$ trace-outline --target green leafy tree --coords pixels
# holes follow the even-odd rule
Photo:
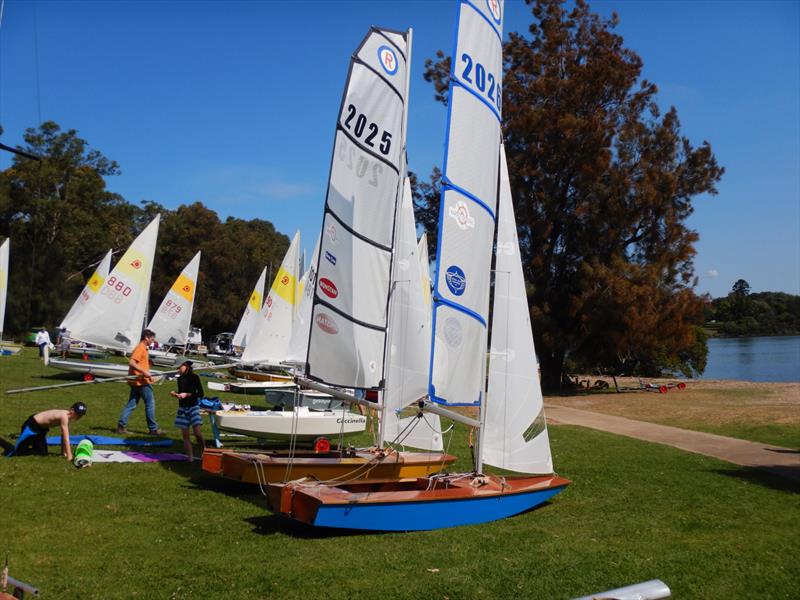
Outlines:
[[[559,388],[567,358],[583,368],[598,368],[607,372],[656,374],[661,368],[676,368],[687,373],[701,372],[705,363],[704,340],[698,336],[705,301],[694,293],[694,244],[699,236],[685,225],[696,195],[716,193],[715,184],[723,174],[707,141],[695,148],[681,133],[676,109],[672,108],[662,115],[656,101],[657,85],[641,78],[642,61],[614,31],[618,18],[602,19],[582,0],[569,10],[561,0],[531,0],[533,19],[528,36],[512,32],[504,50],[503,128],[522,253],[536,341],[545,388]],[[448,86],[449,59],[439,52],[436,61],[427,61],[425,78],[433,83],[439,100]],[[438,198],[426,197],[427,203],[438,203]]]
[[[750,284],[744,279],[739,279],[733,284],[731,294],[733,301],[733,308],[735,317],[740,318],[744,317],[748,310],[749,306]]]
[[[16,155],[11,167],[0,173],[0,234],[12,237],[9,293],[6,330],[19,332],[33,325],[45,324],[52,326],[67,310],[102,256],[111,247],[118,247],[131,241],[135,229],[131,225],[136,209],[119,196],[106,189],[105,178],[119,173],[118,165],[90,147],[74,130],[63,131],[55,122],[47,121],[37,129],[28,129],[24,136],[24,152],[41,157],[39,161]]]

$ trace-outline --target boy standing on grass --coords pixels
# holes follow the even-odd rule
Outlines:
[[[59,426],[61,431],[61,437],[62,455],[66,457],[68,461],[72,461],[73,457],[70,441],[69,423],[80,419],[87,411],[86,405],[82,402],[76,402],[68,409],[53,409],[40,412],[30,416],[22,425],[20,435],[14,447],[6,442],[2,443],[6,450],[5,456],[40,455],[47,455],[48,451],[46,438],[49,428]]]
[[[188,360],[179,366],[178,391],[170,391],[171,395],[180,401],[175,420],[175,426],[181,429],[185,451],[190,460],[194,460],[193,449],[190,439],[189,428],[191,426],[202,453],[205,443],[201,430],[202,420],[198,403],[204,392],[199,377],[192,371],[192,361]]]

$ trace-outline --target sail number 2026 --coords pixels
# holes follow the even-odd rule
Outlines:
[[[391,147],[392,134],[387,131],[383,131],[379,140],[375,140],[381,131],[377,124],[368,120],[367,116],[359,112],[353,104],[347,106],[347,116],[344,122],[344,126],[354,134],[356,138],[361,139],[368,146],[374,148],[378,141],[378,148],[383,155],[388,155]]]
[[[489,101],[493,104],[500,110],[501,104],[501,87],[495,76],[491,73],[487,73],[486,69],[481,63],[475,62],[469,54],[463,53],[461,59],[463,66],[461,77],[463,81],[470,84],[487,97]]]

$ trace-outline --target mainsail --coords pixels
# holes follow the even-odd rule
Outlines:
[[[527,473],[551,473],[553,468],[528,305],[504,148],[501,147],[501,166],[491,343],[485,425],[481,449],[484,461],[497,467]]]
[[[314,290],[306,373],[308,377],[332,385],[357,388],[379,388],[383,385],[389,289],[395,217],[401,180],[405,172],[405,107],[408,85],[406,69],[408,34],[372,28],[352,57],[338,119],[321,235],[321,245],[316,260],[318,275]]]
[[[156,333],[156,339],[160,344],[177,345],[185,345],[187,340],[190,327],[199,269],[201,253],[198,251],[175,281],[149,323],[148,328]]]
[[[72,324],[83,310],[93,296],[96,295],[107,278],[110,270],[111,264],[112,251],[110,248],[107,253],[101,261],[85,285],[83,289],[62,321],[59,327],[71,332]]]
[[[264,267],[253,289],[237,328],[232,342],[233,346],[243,348],[247,346],[248,340],[248,334],[252,328],[256,317],[261,310],[265,284],[266,280],[266,267]]]
[[[70,337],[99,346],[129,352],[139,341],[149,294],[154,257],[160,219],[159,214],[137,237],[113,269],[99,291],[87,303],[84,309],[71,323]]]
[[[241,359],[245,362],[253,362],[278,364],[286,359],[291,336],[295,311],[300,249],[300,234],[298,230],[292,241],[274,280],[260,312],[255,316],[247,337],[247,343]]]
[[[4,328],[5,311],[7,298],[9,266],[10,242],[10,238],[7,238],[0,246],[0,339],[1,341]]]
[[[429,394],[433,400],[445,404],[478,404],[483,394],[491,258],[496,215],[499,147],[501,138],[500,109],[502,66],[502,6],[499,0],[488,0],[480,5],[465,1],[460,4],[458,32],[450,77],[450,97],[440,210],[440,233],[437,251],[434,296],[432,360]]]

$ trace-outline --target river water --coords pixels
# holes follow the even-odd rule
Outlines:
[[[778,336],[772,337],[712,338],[708,340],[708,356],[707,367],[700,379],[738,380],[766,382],[800,382],[800,336]]]

